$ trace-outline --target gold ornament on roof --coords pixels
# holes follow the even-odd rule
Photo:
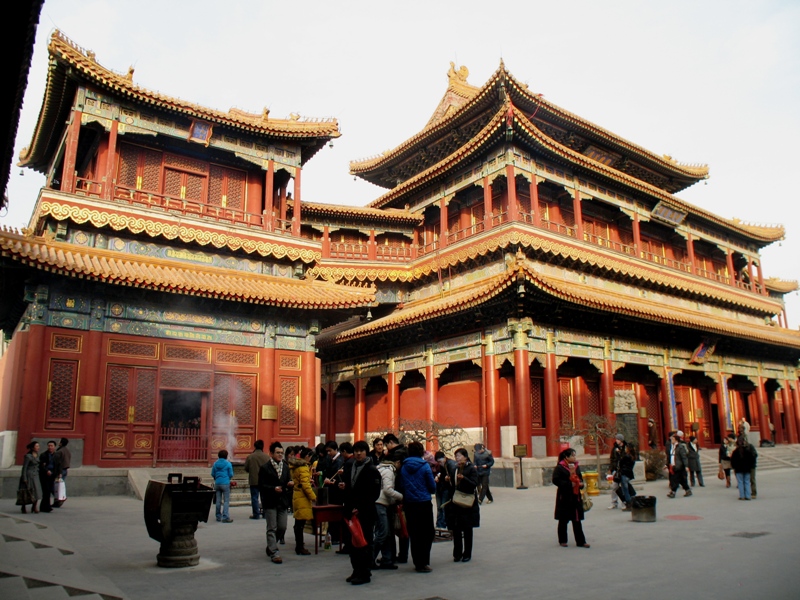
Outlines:
[[[450,85],[457,84],[466,84],[469,75],[469,71],[467,67],[462,65],[456,71],[455,67],[455,63],[451,61],[450,64],[450,68],[448,72],[448,77]]]
[[[131,65],[128,69],[126,76],[125,74],[125,79],[131,82],[133,81],[133,75],[135,71],[135,67]]]

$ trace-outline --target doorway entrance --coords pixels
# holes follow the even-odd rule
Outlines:
[[[204,413],[205,400],[207,393],[203,392],[179,390],[161,390],[161,422],[157,457],[159,462],[208,462],[208,436],[206,432]]]

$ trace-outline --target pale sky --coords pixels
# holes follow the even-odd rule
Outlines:
[[[133,64],[136,84],[216,109],[236,107],[256,113],[269,106],[272,116],[337,117],[343,135],[309,161],[303,172],[303,201],[364,206],[382,193],[381,189],[348,175],[348,163],[392,148],[423,128],[446,89],[449,61],[468,67],[470,84],[482,86],[503,59],[514,76],[550,101],[658,154],[669,154],[680,162],[709,164],[711,178],[677,195],[682,199],[724,217],[755,223],[782,223],[787,239],[762,251],[764,276],[800,280],[800,213],[794,191],[800,159],[800,2],[789,0],[672,0],[665,2],[634,0],[509,0],[493,3],[484,0],[387,2],[376,0],[305,1],[117,0],[45,0],[17,140],[17,154],[30,140],[43,96],[47,65],[46,41],[56,27],[82,47],[95,51],[99,64],[123,74]],[[9,184],[10,207],[0,222],[15,227],[26,225],[44,177],[14,167]],[[800,325],[800,294],[786,296],[790,326]]]

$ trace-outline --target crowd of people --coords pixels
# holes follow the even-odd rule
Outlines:
[[[480,525],[480,504],[493,502],[489,481],[495,458],[483,444],[475,444],[473,450],[474,462],[466,448],[458,448],[451,459],[442,452],[431,453],[419,442],[403,443],[392,433],[373,440],[371,449],[366,441],[337,444],[334,440],[311,448],[301,446],[284,448],[280,442],[272,442],[266,454],[263,441],[257,441],[244,466],[250,486],[252,512],[250,520],[266,519],[266,553],[272,563],[282,564],[281,552],[290,512],[294,519],[295,553],[301,556],[311,554],[303,542],[313,520],[313,505],[341,505],[343,520],[327,523],[327,536],[332,546],[340,546],[336,553],[349,555],[353,571],[346,581],[354,585],[369,583],[374,570],[397,570],[399,564],[411,562],[417,573],[431,573],[431,550],[438,528],[452,538],[454,562],[469,562],[473,556],[474,529]],[[216,518],[221,523],[232,522],[228,511],[231,473],[224,449],[212,469],[217,497]]]

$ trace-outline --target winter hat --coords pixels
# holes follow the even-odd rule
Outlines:
[[[619,433],[615,435],[616,439],[620,441],[624,441],[624,435],[620,433]]]
[[[684,432],[680,430],[678,430],[675,435],[679,438],[681,438],[681,440],[684,436]]]

